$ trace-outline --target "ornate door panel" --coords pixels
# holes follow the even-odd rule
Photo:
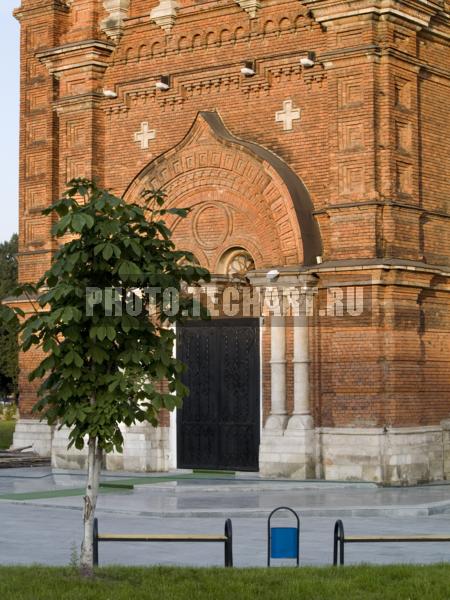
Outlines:
[[[188,468],[258,470],[258,461],[260,426],[260,375],[259,352],[259,323],[257,319],[223,319],[201,322],[190,322],[178,328],[177,355],[188,367],[183,379],[190,392],[177,416],[178,432],[178,468]]]

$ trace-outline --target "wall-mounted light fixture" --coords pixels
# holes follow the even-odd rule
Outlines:
[[[315,52],[311,51],[309,51],[306,56],[301,57],[300,62],[301,65],[306,68],[310,68],[314,66],[316,61],[316,56]]]
[[[278,278],[280,274],[280,273],[278,270],[274,269],[266,273],[266,279],[269,281],[276,281]]]
[[[168,75],[161,75],[155,85],[156,88],[161,91],[166,91],[170,89],[170,76]]]
[[[241,69],[241,74],[245,76],[246,77],[252,77],[256,75],[256,62],[253,60],[247,60],[249,61],[245,61],[244,65]]]
[[[112,90],[106,89],[104,89],[103,92],[103,96],[106,98],[111,99],[115,99],[118,97],[117,93]]]

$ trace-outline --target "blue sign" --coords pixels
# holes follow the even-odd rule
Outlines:
[[[296,559],[298,556],[298,528],[276,527],[271,529],[271,558],[276,559]]]

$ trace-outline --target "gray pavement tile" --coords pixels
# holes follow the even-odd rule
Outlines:
[[[133,491],[107,494],[99,497],[98,512],[101,531],[123,533],[222,533],[226,516],[233,517],[235,566],[262,566],[266,565],[267,517],[272,508],[282,505],[290,505],[300,513],[302,529],[301,540],[301,564],[323,565],[331,564],[333,527],[336,518],[343,517],[346,534],[401,534],[450,532],[450,487],[445,485],[407,488],[380,488],[373,485],[355,485],[321,482],[272,481],[240,477],[237,481],[208,479],[172,482],[155,480],[152,485],[137,485]],[[82,498],[78,496],[18,501],[0,500],[0,564],[32,564],[67,565],[74,549],[79,550],[81,540]],[[223,546],[210,544],[106,543],[100,546],[100,564],[149,565],[153,564],[206,566],[223,564]],[[447,561],[450,554],[450,544],[444,543],[378,544],[346,547],[347,564],[358,562],[380,563],[405,562],[421,563]],[[0,493],[38,492],[84,486],[85,475],[81,472],[52,472],[47,469],[16,469],[4,476],[0,472]],[[106,480],[123,480],[136,474],[104,474]],[[282,518],[280,524],[290,523]]]
[[[2,503],[1,508],[2,527],[0,534],[0,564],[26,564],[39,563],[53,565],[69,565],[72,550],[80,547],[82,529],[81,525],[82,511],[49,508],[20,504]],[[103,543],[100,547],[100,564],[149,565],[159,564],[166,565],[219,566],[223,564],[223,548],[221,544]],[[178,519],[174,517],[163,519],[104,513],[99,509],[98,514],[101,533],[222,533],[225,519]],[[363,562],[385,564],[395,562],[427,563],[448,561],[450,554],[450,543],[403,544],[350,545],[346,549],[346,564]],[[450,532],[450,517],[439,516],[410,519],[362,519],[354,518],[344,519],[346,532],[355,534],[434,533]],[[252,566],[266,566],[267,519],[250,519],[233,519],[235,565],[239,567]],[[306,518],[301,520],[301,564],[322,565],[332,564],[332,537],[334,518]],[[276,525],[289,525],[291,521],[280,519]]]

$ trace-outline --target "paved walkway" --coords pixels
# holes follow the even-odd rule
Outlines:
[[[406,488],[379,488],[373,484],[318,482],[272,481],[246,476],[236,478],[178,473],[167,476],[156,475],[103,474],[103,483],[133,487],[134,489],[109,487],[104,489],[99,500],[98,515],[101,531],[124,533],[217,533],[222,533],[225,517],[232,517],[235,537],[235,566],[265,566],[267,541],[266,520],[269,513],[276,506],[289,505],[300,513],[302,525],[301,546],[302,564],[331,564],[333,526],[336,518],[342,517],[347,533],[450,533],[450,486],[441,485]],[[26,564],[37,563],[60,565],[68,564],[72,553],[80,547],[84,475],[79,472],[55,472],[39,468],[10,470],[6,475],[0,474],[0,564]],[[200,565],[223,565],[223,549],[221,545],[197,544],[101,544],[100,549],[101,564],[119,563],[132,565],[167,564]],[[350,546],[346,551],[346,562],[371,562],[376,563],[403,562],[436,562],[450,560],[450,544],[401,544]],[[289,524],[283,518],[280,524]]]

